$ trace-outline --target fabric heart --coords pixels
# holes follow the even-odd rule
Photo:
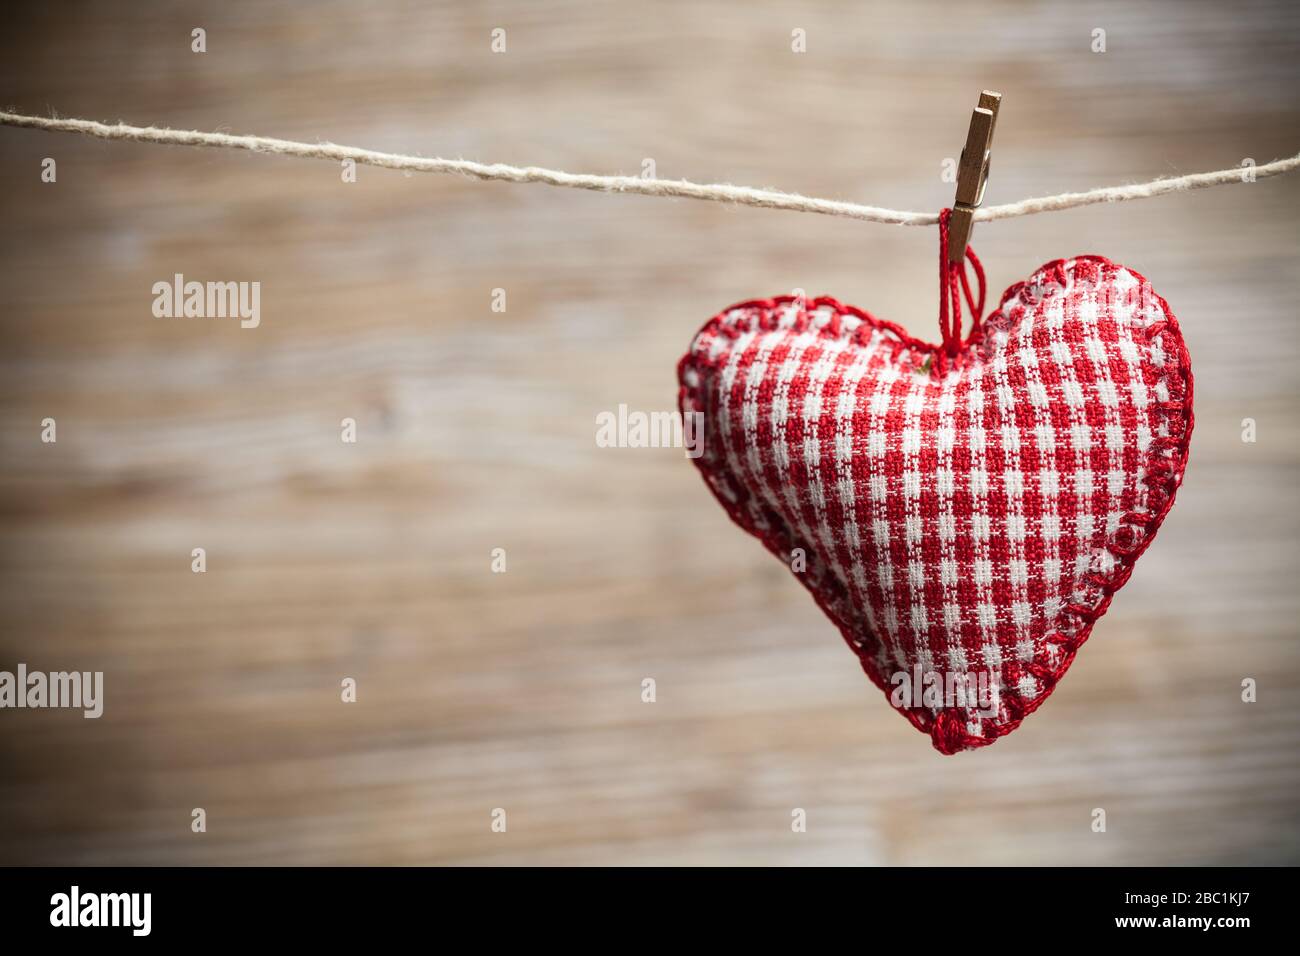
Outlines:
[[[945,755],[991,743],[1014,729],[1049,696],[1166,516],[1184,472],[1193,422],[1191,364],[1175,318],[1144,277],[1101,256],[1052,261],[1006,291],[997,312],[950,348],[922,343],[894,325],[831,299],[774,298],[735,305],[706,322],[679,365],[681,412],[703,414],[703,453],[695,460],[706,482],[734,520],[794,570],[895,707]]]

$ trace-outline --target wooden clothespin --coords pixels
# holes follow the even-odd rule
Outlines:
[[[973,111],[966,141],[959,164],[956,194],[949,225],[948,262],[959,262],[963,261],[973,228],[973,213],[981,204],[989,173],[991,145],[1001,94],[986,90],[981,93],[978,106]]]

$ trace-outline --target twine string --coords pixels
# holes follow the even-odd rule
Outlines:
[[[939,214],[891,209],[728,184],[698,184],[691,181],[572,173],[559,170],[397,154],[326,143],[312,144],[268,137],[132,126],[120,123],[111,125],[89,120],[36,116],[0,111],[0,125],[60,132],[75,132],[107,140],[236,149],[302,158],[342,161],[405,171],[461,175],[482,180],[541,184],[597,191],[695,199],[901,225],[929,226],[941,223]],[[979,208],[973,215],[974,222],[1000,220],[1106,202],[1121,202],[1277,176],[1300,168],[1300,154],[1257,166],[1239,167],[1133,184],[1027,199],[1013,203]]]

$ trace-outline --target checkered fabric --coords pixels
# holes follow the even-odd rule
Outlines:
[[[830,299],[780,298],[739,304],[715,316],[699,332],[679,367],[681,412],[703,414],[704,453],[696,460],[708,485],[736,522],[763,541],[807,586],[890,701],[945,754],[984,745],[1011,731],[1049,695],[1161,524],[1182,478],[1192,426],[1190,363],[1175,318],[1144,277],[1099,256],[1052,262],[1005,292],[1000,307],[954,359],[889,323]],[[895,700],[902,678],[933,674],[942,689],[954,676],[977,682],[982,671],[996,700],[944,697]]]

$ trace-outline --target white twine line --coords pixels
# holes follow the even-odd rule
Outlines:
[[[351,160],[359,164],[406,171],[457,174],[482,180],[533,183],[598,191],[696,199],[849,218],[864,221],[917,226],[937,225],[938,213],[904,211],[727,184],[698,184],[687,181],[571,173],[557,170],[403,155],[327,143],[311,144],[266,137],[105,124],[90,120],[49,118],[0,111],[0,125],[85,134],[104,139],[205,147],[220,147],[314,159]],[[1253,167],[1244,166],[1135,184],[1023,200],[1015,203],[978,208],[974,215],[975,222],[998,220],[1106,202],[1120,202],[1280,175],[1300,167],[1299,155]]]

